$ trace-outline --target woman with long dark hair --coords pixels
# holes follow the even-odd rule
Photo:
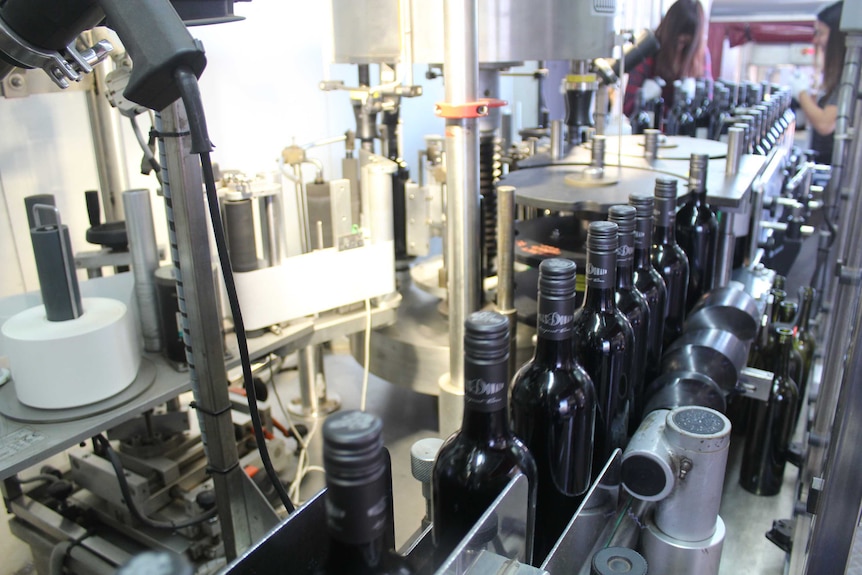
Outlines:
[[[678,79],[711,76],[711,72],[708,68],[705,38],[706,25],[703,5],[697,0],[677,0],[668,10],[655,32],[661,47],[655,56],[646,59],[630,71],[625,93],[624,106],[624,115],[632,115],[638,90],[643,87],[648,100],[658,96],[660,84],[655,80],[660,79],[665,83],[661,94],[669,106],[673,95],[673,82]]]
[[[831,163],[837,114],[838,88],[844,64],[846,34],[840,31],[840,24],[843,2],[839,1],[825,8],[818,13],[816,21],[813,42],[823,57],[823,75],[820,91],[813,93],[805,80],[795,80],[792,89],[800,108],[804,113],[812,130],[811,137],[811,149],[817,153],[816,160],[821,163]]]

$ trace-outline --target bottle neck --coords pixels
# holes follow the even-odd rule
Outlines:
[[[654,233],[654,243],[662,245],[671,245],[676,243],[675,234],[675,207],[674,200],[668,199],[656,199],[656,215]]]
[[[339,552],[330,555],[335,564],[346,566],[351,564],[372,567],[377,566],[382,559],[387,549],[384,543],[387,531],[387,525],[391,527],[391,473],[387,455],[375,472],[361,480],[348,474],[343,477],[328,473],[326,479],[327,490],[326,495],[327,526],[333,548]]]
[[[507,407],[508,379],[508,357],[493,361],[476,360],[469,356],[465,357],[464,410],[461,433],[468,438],[479,441],[502,437],[508,435]]]
[[[588,250],[586,277],[587,282],[584,300],[584,308],[592,309],[598,311],[609,311],[616,308],[614,295],[616,282],[616,252],[594,252]]]
[[[634,268],[639,270],[650,267],[650,253],[652,242],[653,217],[636,218],[636,228],[634,234]]]
[[[630,290],[633,286],[634,257],[633,234],[629,233],[619,235],[620,244],[616,253],[617,257],[616,268],[616,286],[617,290]]]
[[[790,371],[790,360],[792,345],[792,340],[790,337],[780,336],[777,345],[774,372],[776,377],[780,376],[788,379]]]
[[[573,322],[575,307],[574,297],[560,298],[553,298],[540,293],[538,297],[537,340],[534,356],[535,361],[544,365],[560,365],[571,362],[573,357],[573,348],[571,343]]]
[[[804,331],[809,329],[810,318],[813,305],[813,294],[807,292],[803,297],[799,311],[798,319],[796,327],[798,331]]]

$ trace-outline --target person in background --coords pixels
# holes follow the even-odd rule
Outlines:
[[[794,99],[799,103],[799,107],[804,113],[812,130],[810,148],[816,152],[815,161],[826,164],[831,163],[837,115],[838,89],[844,63],[846,33],[840,31],[840,24],[843,2],[839,1],[826,7],[819,12],[814,26],[813,42],[817,49],[823,56],[823,68],[822,83],[819,91],[814,91],[811,86],[811,78],[806,75],[797,75],[790,81]]]
[[[655,32],[661,47],[655,56],[647,58],[629,72],[624,97],[623,113],[629,117],[633,113],[638,90],[643,87],[646,100],[652,100],[661,95],[665,101],[665,111],[670,107],[673,96],[673,82],[679,79],[690,78],[711,77],[711,67],[706,46],[706,25],[703,5],[697,0],[677,0],[668,10]]]

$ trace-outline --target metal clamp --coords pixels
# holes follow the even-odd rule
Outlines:
[[[488,115],[491,108],[498,108],[507,105],[508,101],[492,98],[482,98],[476,101],[458,104],[443,102],[435,104],[435,115],[447,119],[460,119],[484,117]]]
[[[747,366],[740,371],[738,387],[744,391],[746,397],[765,402],[769,400],[774,373],[768,371]]]
[[[61,88],[67,88],[70,81],[80,81],[82,73],[86,74],[92,71],[92,67],[105,59],[113,49],[112,45],[106,40],[102,40],[83,52],[77,50],[74,41],[65,48],[68,59],[57,51],[41,49],[31,44],[16,34],[4,21],[0,18],[0,50],[24,67],[43,69],[54,82]]]
[[[839,261],[836,265],[836,274],[839,278],[839,282],[843,285],[858,286],[862,283],[862,269],[858,268],[852,268],[843,264]]]

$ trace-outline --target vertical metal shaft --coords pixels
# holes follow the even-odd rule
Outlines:
[[[511,186],[497,186],[497,214],[498,276],[496,308],[499,313],[507,317],[509,321],[510,344],[509,367],[509,380],[513,376],[517,367],[517,315],[514,302],[515,296],[514,261],[515,229],[515,188]]]
[[[159,320],[159,314],[154,272],[159,268],[159,259],[149,189],[136,189],[123,192],[122,197],[134,278],[135,293],[138,307],[145,349],[149,352],[159,352],[162,348],[163,340]]]
[[[479,141],[476,119],[446,119],[447,186],[447,252],[450,362],[449,367],[450,389],[441,389],[440,414],[440,431],[443,435],[459,426],[461,401],[449,402],[443,396],[461,396],[463,392],[463,354],[464,320],[480,306],[479,197]],[[444,73],[446,102],[457,103],[475,102],[478,72],[478,45],[477,0],[444,0]]]
[[[94,81],[93,88],[87,91],[87,105],[96,160],[103,211],[107,222],[120,220],[122,216],[122,209],[118,195],[130,186],[125,162],[121,155],[124,140],[120,125],[121,119],[119,112],[112,107],[106,97],[106,76],[112,64],[109,59],[93,68]],[[108,37],[94,30],[91,44]]]
[[[320,352],[319,346],[315,345],[310,345],[298,351],[297,360],[299,376],[300,392],[300,396],[303,413],[310,417],[317,417],[319,414],[319,399],[316,386],[317,378],[317,374],[318,356]]]
[[[551,120],[550,131],[550,154],[551,160],[558,160],[563,156],[564,142],[565,142],[563,132],[563,121],[559,119]]]
[[[175,260],[180,308],[183,318],[189,368],[207,456],[212,473],[221,532],[228,562],[253,543],[252,530],[243,483],[243,472],[239,465],[230,407],[221,333],[221,317],[213,311],[218,308],[209,238],[199,158],[190,154],[191,139],[187,135],[164,139],[163,178],[166,185],[166,203],[174,224],[175,235],[172,239],[172,254]],[[161,132],[166,133],[188,133],[188,120],[182,103],[176,102],[161,112]]]
[[[721,211],[719,219],[719,236],[717,246],[717,254],[715,271],[713,277],[713,284],[710,289],[726,286],[730,281],[732,274],[735,243],[734,226],[736,214],[728,211]]]
[[[728,130],[728,148],[725,174],[729,177],[737,174],[743,153],[745,133],[744,129],[737,127],[730,127]]]

